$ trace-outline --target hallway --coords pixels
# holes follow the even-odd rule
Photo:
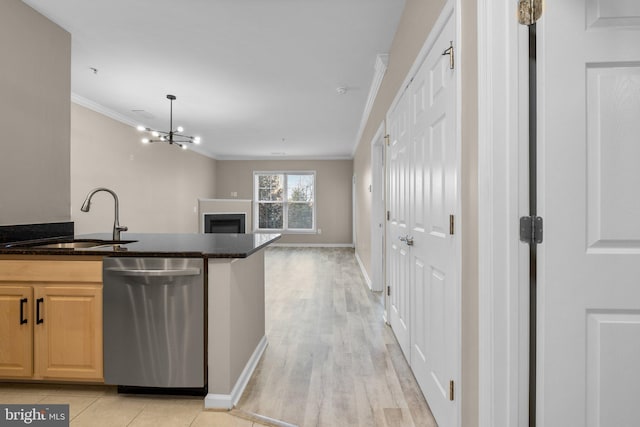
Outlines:
[[[383,323],[383,295],[371,293],[364,282],[352,250],[347,248],[276,248],[268,248],[265,259],[266,279],[266,323],[268,346],[238,405],[239,409],[302,426],[411,426],[430,427],[436,424],[390,328]]]

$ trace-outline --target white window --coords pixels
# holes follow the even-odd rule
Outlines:
[[[260,231],[315,232],[315,171],[298,172],[254,172],[254,229]]]

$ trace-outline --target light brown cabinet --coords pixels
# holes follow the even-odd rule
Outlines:
[[[103,381],[102,321],[102,260],[73,261],[63,260],[0,259],[0,378],[14,378],[50,380],[70,380]]]

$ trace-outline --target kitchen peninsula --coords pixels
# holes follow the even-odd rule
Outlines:
[[[102,313],[102,258],[107,257],[148,258],[200,258],[204,269],[204,288],[203,303],[205,308],[203,340],[206,344],[206,378],[208,394],[205,399],[205,408],[230,409],[239,399],[267,344],[265,332],[264,263],[264,248],[281,237],[277,234],[153,234],[123,233],[121,242],[112,242],[110,234],[93,234],[69,237],[27,241],[10,244],[0,244],[0,297],[14,292],[13,298],[4,298],[3,304],[11,304],[12,309],[3,310],[9,323],[11,315],[16,318],[14,331],[0,325],[0,333],[13,339],[2,339],[0,346],[19,346],[13,338],[19,336],[17,329],[29,331],[29,337],[21,341],[25,344],[18,350],[0,348],[0,354],[28,355],[27,370],[11,372],[5,368],[15,361],[0,359],[0,380],[23,379],[54,381],[102,381],[102,360],[97,361],[91,370],[52,369],[66,360],[63,355],[54,361],[38,361],[38,346],[53,345],[50,338],[38,338],[42,298],[36,298],[44,287],[60,289],[64,286],[69,289],[76,285],[98,289],[91,307]],[[93,318],[100,336],[92,350],[83,350],[93,358],[102,357],[102,314]],[[16,288],[30,289],[27,294],[16,294]],[[42,311],[47,314],[46,300]],[[44,319],[48,329],[52,325]],[[63,331],[54,336],[64,336]]]

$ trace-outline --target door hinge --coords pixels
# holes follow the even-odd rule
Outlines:
[[[520,218],[520,241],[531,244],[538,244],[542,243],[543,239],[543,218],[536,216],[525,216]]]
[[[387,211],[387,216],[386,214],[387,220],[388,222],[390,219],[390,211]]]
[[[519,0],[518,11],[518,20],[520,24],[530,26],[537,22],[540,18],[542,14],[543,10],[542,0]]]
[[[449,54],[449,58],[450,62],[449,67],[450,69],[454,69],[455,65],[454,58],[454,50],[453,41],[450,41],[450,47],[445,50],[442,54],[444,56]]]
[[[449,400],[452,401],[454,400],[454,381],[452,380],[450,380],[449,389]]]
[[[385,142],[386,140],[386,144],[387,146],[390,145],[390,136],[391,135],[387,134],[384,137]]]
[[[389,286],[387,286],[387,296],[390,296],[391,294],[391,287]]]
[[[454,235],[455,229],[455,217],[454,215],[450,215],[449,218],[449,233],[450,235]]]

